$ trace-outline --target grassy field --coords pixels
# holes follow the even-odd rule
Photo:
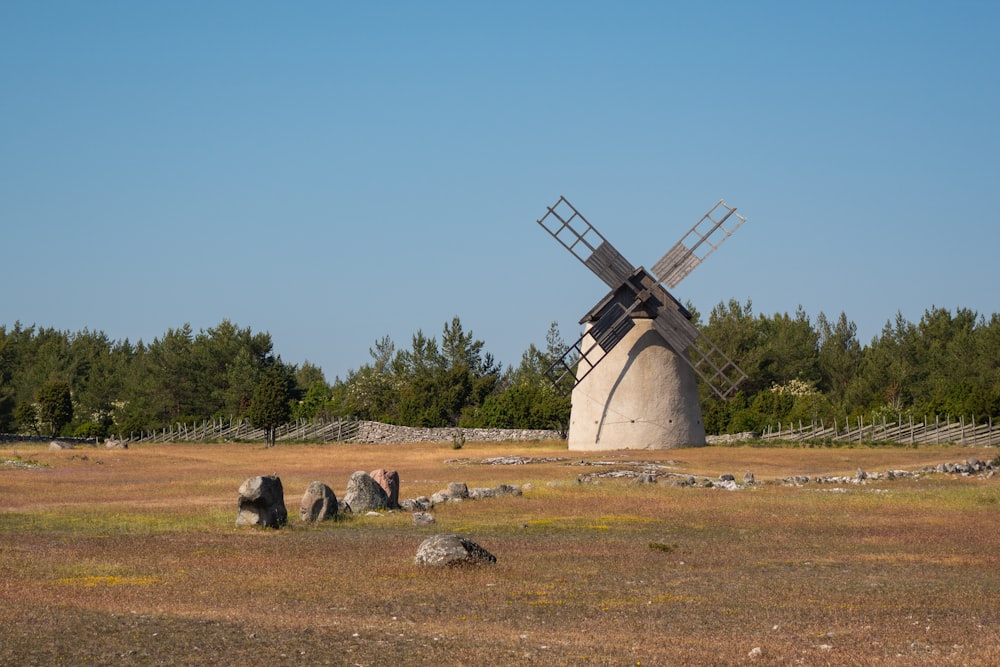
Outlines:
[[[888,448],[706,448],[655,452],[569,453],[562,442],[523,444],[467,444],[460,451],[441,444],[358,446],[337,445],[157,444],[122,450],[80,449],[53,452],[40,445],[0,446],[0,664],[486,665],[511,663],[621,665],[724,664],[914,664],[997,665],[1000,656],[1000,478],[936,474],[857,485],[777,483],[790,475],[849,475],[995,457],[994,451],[952,447]],[[325,481],[341,497],[351,472],[385,467],[399,471],[402,498],[431,494],[455,480],[472,486],[529,485],[522,496],[437,505],[432,526],[418,527],[405,511],[308,525],[298,522],[298,502],[311,480]],[[235,528],[236,492],[244,478],[273,473],[282,478],[290,521],[282,530]],[[754,472],[758,485],[734,491],[603,479],[579,484],[578,477],[633,467],[636,462],[659,462],[662,470],[708,476]],[[440,570],[419,569],[412,561],[420,541],[437,532],[454,532],[472,539],[498,557],[494,566]],[[486,465],[481,460],[501,456],[564,460],[516,465]]]

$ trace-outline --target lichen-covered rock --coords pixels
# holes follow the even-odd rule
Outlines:
[[[260,526],[272,528],[279,528],[287,523],[287,511],[284,503],[282,483],[276,475],[249,478],[239,487],[238,506],[238,515],[236,521],[236,526]]]
[[[423,496],[416,498],[408,498],[400,502],[400,508],[407,511],[424,511],[433,508],[434,503],[430,499],[425,496]]]
[[[471,540],[452,534],[438,534],[428,538],[419,545],[414,561],[418,565],[438,567],[469,565],[491,564],[496,562],[496,557]]]
[[[453,482],[448,485],[446,492],[449,497],[452,498],[464,499],[469,497],[469,492],[467,484],[463,482]]]
[[[348,482],[344,498],[346,504],[354,514],[391,509],[388,496],[383,488],[367,473],[363,471],[358,471],[352,474]]]
[[[424,512],[415,512],[413,515],[413,521],[415,525],[420,526],[425,526],[435,523],[435,518],[430,513]]]
[[[399,507],[399,476],[396,470],[378,469],[370,472],[369,476],[382,487],[388,497],[389,507],[394,509]]]
[[[313,481],[308,487],[300,503],[300,519],[305,522],[317,522],[338,516],[338,501],[332,489],[327,485],[318,481]]]

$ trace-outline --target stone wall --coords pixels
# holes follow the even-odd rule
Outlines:
[[[448,427],[440,428],[424,428],[397,426],[375,422],[361,421],[354,441],[368,443],[450,442],[461,441],[474,442],[533,441],[565,438],[564,434],[554,430],[506,429],[489,429]]]
[[[54,440],[62,442],[84,445],[97,445],[97,438],[61,437],[16,434],[0,433],[0,443],[13,443],[24,442],[47,443]]]

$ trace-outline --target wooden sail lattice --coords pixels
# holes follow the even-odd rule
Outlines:
[[[747,220],[721,199],[654,265],[651,272],[640,267],[636,269],[563,195],[537,223],[613,290],[580,321],[591,325],[547,370],[548,377],[561,392],[569,393],[601,362],[632,328],[636,317],[651,318],[655,329],[664,340],[718,396],[725,398],[734,393],[747,375],[690,321],[691,316],[665,286],[674,287],[737,230]]]

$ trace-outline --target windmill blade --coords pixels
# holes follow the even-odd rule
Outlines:
[[[723,200],[719,200],[681,239],[653,266],[651,271],[658,279],[669,287],[673,288],[738,229],[747,219],[737,213],[735,207],[731,207]]]
[[[701,379],[721,398],[726,398],[733,394],[747,375],[692,323],[677,310],[665,307],[653,321],[654,327],[681,358],[687,362]]]
[[[637,300],[628,309],[616,302],[611,303],[602,316],[594,323],[569,347],[565,353],[546,370],[546,374],[557,389],[565,395],[569,394],[605,357],[624,337],[635,326],[631,315],[641,302]]]
[[[560,196],[559,200],[552,206],[547,208],[547,213],[536,222],[611,288],[615,288],[622,284],[635,269],[564,197]]]

